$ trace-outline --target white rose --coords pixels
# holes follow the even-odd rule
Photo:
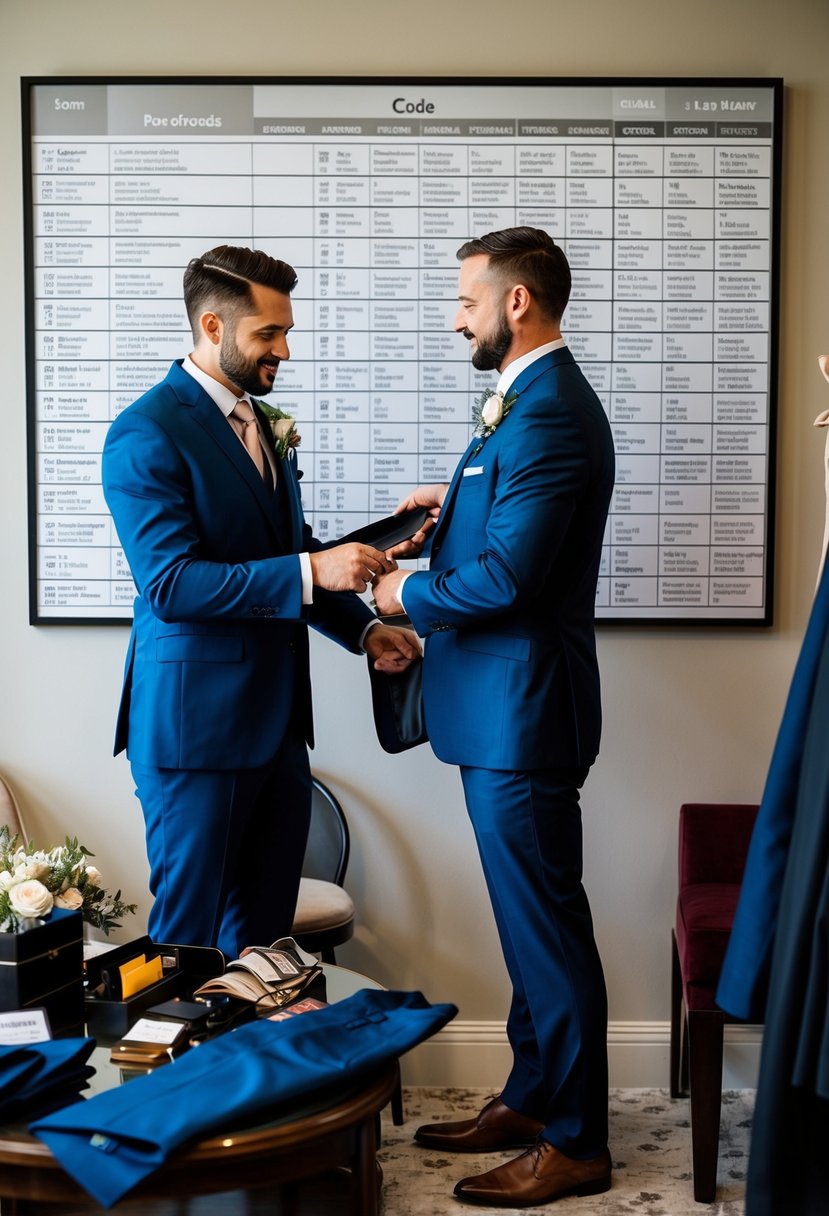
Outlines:
[[[0,871],[0,890],[7,890],[12,884],[14,880],[12,873],[7,870]]]
[[[290,434],[294,424],[293,418],[283,418],[275,421],[273,425],[274,438],[278,441],[286,440]]]
[[[42,883],[34,879],[18,882],[9,888],[9,898],[12,909],[19,915],[25,917],[43,917],[51,911],[54,903],[52,895]]]
[[[481,417],[484,424],[488,427],[494,428],[498,426],[503,419],[504,415],[504,399],[500,393],[494,393],[487,400],[482,408]]]
[[[70,910],[76,910],[82,907],[83,903],[83,897],[80,891],[75,887],[70,887],[64,892],[55,897],[54,902],[57,907]]]
[[[51,868],[48,862],[33,857],[23,868],[25,872],[22,877],[41,880],[49,874]]]
[[[100,886],[101,878],[101,872],[93,865],[86,867],[86,874],[88,882],[96,886]]]

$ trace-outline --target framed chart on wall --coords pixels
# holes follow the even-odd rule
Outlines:
[[[562,331],[610,417],[617,453],[617,481],[605,540],[595,613],[602,623],[767,624],[772,620],[778,273],[783,82],[777,79],[24,78],[23,83],[31,622],[108,623],[130,620],[135,590],[102,495],[99,457],[109,422],[192,348],[180,291],[188,259],[224,242],[260,248],[292,264],[298,272],[290,361],[281,365],[273,401],[298,419],[304,507],[317,536],[328,541],[391,512],[412,485],[448,479],[472,432],[472,404],[497,377],[471,368],[467,343],[451,328],[457,305],[457,248],[470,237],[517,224],[544,228],[565,248],[574,285]]]

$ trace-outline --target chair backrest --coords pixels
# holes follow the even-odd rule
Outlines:
[[[19,835],[23,844],[29,843],[19,806],[13,791],[7,780],[0,774],[0,826],[6,825],[12,836]]]
[[[758,808],[756,804],[685,803],[680,809],[679,844],[679,889],[688,885],[702,883],[741,884],[746,859]]]
[[[304,877],[322,879],[343,887],[350,852],[350,836],[347,821],[341,805],[330,789],[317,778],[313,776],[312,805],[309,835],[302,871]]]

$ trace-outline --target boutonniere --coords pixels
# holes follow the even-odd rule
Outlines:
[[[264,414],[272,435],[276,452],[280,459],[293,458],[293,450],[301,444],[301,436],[297,431],[294,417],[277,408],[258,401],[257,403]]]
[[[474,434],[480,437],[481,441],[473,454],[477,453],[482,447],[484,442],[497,428],[506,417],[517,399],[517,393],[510,393],[505,396],[499,392],[490,389],[482,393],[473,407],[473,421],[475,425]]]

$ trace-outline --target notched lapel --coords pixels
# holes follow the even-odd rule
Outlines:
[[[277,524],[274,502],[275,495],[261,476],[246,450],[239,441],[232,428],[213,401],[205,394],[200,392],[200,398],[193,406],[193,417],[209,436],[221,449],[248,487],[260,509],[264,512],[270,525],[282,543]]]

